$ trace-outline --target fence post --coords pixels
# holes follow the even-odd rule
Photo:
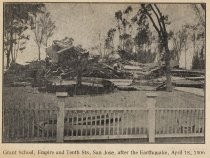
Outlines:
[[[67,97],[67,93],[65,92],[56,92],[56,95],[58,99],[58,107],[59,109],[57,117],[57,133],[56,142],[61,143],[64,141],[64,126],[65,110],[65,97]]]
[[[155,110],[156,100],[157,94],[155,93],[150,92],[152,93],[146,93],[147,98],[148,114],[148,128],[149,132],[148,133],[149,137],[149,141],[150,143],[154,143],[155,141]]]

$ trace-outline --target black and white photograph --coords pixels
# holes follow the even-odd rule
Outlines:
[[[205,96],[206,90],[206,3],[180,3],[102,2],[3,2],[3,28],[2,37],[3,41],[2,56],[2,143],[53,143],[122,144],[205,144],[206,104]]]

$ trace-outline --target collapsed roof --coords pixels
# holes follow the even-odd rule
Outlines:
[[[88,51],[87,53],[81,46],[73,46],[73,39],[71,38],[67,38],[67,37],[63,39],[59,41],[60,40],[54,40],[52,46],[48,47],[47,50],[47,56],[51,58],[53,63],[57,63],[62,62],[67,60],[76,58],[81,55],[85,54],[88,55]]]

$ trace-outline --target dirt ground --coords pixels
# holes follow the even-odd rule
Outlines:
[[[123,107],[146,107],[146,93],[150,93],[147,91],[118,91],[112,93],[100,95],[84,95],[69,97],[65,98],[65,103],[66,107]],[[56,106],[59,99],[55,95],[51,93],[44,93],[34,92],[33,88],[29,87],[4,87],[3,92],[3,99],[4,101],[16,104],[20,103],[21,104],[28,103],[28,102],[42,105],[43,103],[47,105]],[[191,107],[204,107],[204,97],[203,97],[188,93],[174,90],[173,92],[168,92],[160,91],[154,92],[158,94],[156,107],[180,107],[184,108]]]

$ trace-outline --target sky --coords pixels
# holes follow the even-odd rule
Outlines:
[[[124,9],[131,4],[123,3],[116,4],[106,3],[47,3],[46,5],[47,9],[50,13],[53,21],[55,21],[56,29],[54,32],[54,34],[48,43],[51,45],[53,40],[59,40],[65,37],[73,37],[75,45],[81,44],[84,48],[88,49],[99,44],[99,33],[102,44],[108,30],[116,26],[116,20],[114,15],[116,11]],[[189,4],[159,4],[160,9],[163,13],[168,15],[171,22],[171,24],[168,28],[173,30],[177,30],[185,23],[193,23],[195,18],[194,12],[192,10]],[[38,56],[38,52],[37,47],[33,39],[33,34],[29,33],[31,38],[27,43],[27,47],[22,54],[18,55],[17,62],[23,64],[27,61],[36,60]],[[139,4],[132,4],[133,14],[135,14],[139,8]],[[45,59],[44,47],[42,47],[42,53],[41,57]]]

